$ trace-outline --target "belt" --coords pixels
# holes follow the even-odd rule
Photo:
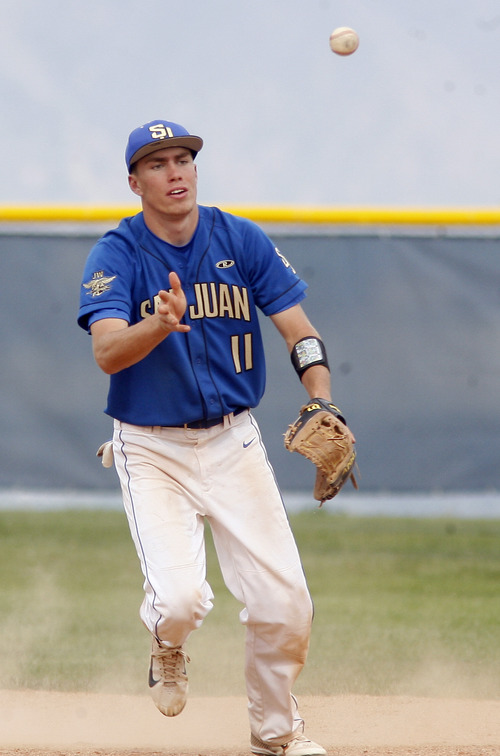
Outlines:
[[[199,420],[173,426],[169,426],[171,427],[197,430],[198,429],[208,429],[215,426],[223,423],[226,416],[221,416],[219,417]],[[232,414],[236,416],[242,413],[247,407],[240,407],[235,410]]]

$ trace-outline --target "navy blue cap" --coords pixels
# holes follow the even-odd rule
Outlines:
[[[203,145],[203,141],[199,136],[191,135],[183,126],[169,121],[155,120],[138,127],[130,133],[125,155],[127,167],[130,173],[132,165],[141,158],[159,149],[170,147],[183,146],[196,153],[200,151]]]

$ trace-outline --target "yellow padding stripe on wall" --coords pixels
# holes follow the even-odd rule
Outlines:
[[[430,225],[435,226],[466,225],[500,225],[500,208],[464,207],[460,208],[390,207],[328,207],[274,206],[221,206],[222,210],[242,216],[261,223],[291,224],[370,225]],[[137,206],[109,205],[98,206],[72,205],[14,205],[0,207],[0,223],[96,223],[117,221],[123,217],[135,214],[141,209]]]

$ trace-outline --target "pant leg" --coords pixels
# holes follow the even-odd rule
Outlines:
[[[148,428],[144,429],[115,421],[114,448],[115,463],[121,486],[125,511],[144,577],[144,598],[140,611],[141,618],[149,631],[165,644],[173,647],[182,645],[193,630],[199,627],[212,606],[213,593],[206,579],[206,567],[203,517],[197,504],[196,478],[193,474],[196,464],[192,448],[182,431],[166,433],[164,429]]]
[[[269,464],[256,422],[251,416],[237,417],[229,432],[221,435],[218,457],[224,463],[214,468],[205,467],[205,479],[211,481],[209,519],[222,573],[227,586],[234,596],[244,604],[240,617],[246,628],[245,670],[251,732],[262,741],[287,742],[292,734],[303,727],[292,692],[292,687],[306,660],[309,644],[312,616],[312,604],[299,555],[272,469]]]

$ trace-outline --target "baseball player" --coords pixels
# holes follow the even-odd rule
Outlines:
[[[258,308],[271,319],[284,339],[308,396],[330,399],[330,377],[324,345],[300,306],[307,286],[262,230],[249,221],[197,203],[197,168],[194,160],[204,141],[173,122],[158,119],[133,130],[125,152],[131,190],[141,198],[142,212],[127,218],[97,241],[87,260],[81,290],[79,325],[91,333],[95,361],[111,377],[106,411],[114,420],[113,453],[128,521],[144,577],[144,598],[139,615],[153,638],[149,680],[153,700],[164,715],[173,717],[183,710],[188,690],[186,641],[211,609],[214,595],[205,577],[204,522],[209,521],[225,584],[243,606],[239,617],[246,629],[245,671],[252,753],[265,755],[320,756],[327,751],[307,738],[292,687],[306,660],[312,617],[312,603],[294,539],[257,424],[251,412],[263,395],[265,380],[263,344],[257,316]]]

